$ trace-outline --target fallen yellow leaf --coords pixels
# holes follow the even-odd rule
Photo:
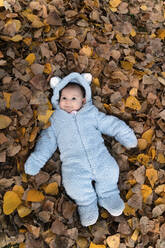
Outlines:
[[[42,192],[39,191],[34,189],[32,189],[27,192],[27,196],[26,200],[29,201],[34,202],[38,202],[43,201],[45,197]]]
[[[29,142],[33,142],[35,139],[37,135],[39,128],[40,127],[34,127],[30,135]]]
[[[101,216],[103,219],[107,219],[109,217],[109,213],[105,210],[104,209],[101,213]]]
[[[19,197],[21,199],[24,193],[24,188],[20,185],[15,185],[12,190],[13,192],[14,190],[15,194],[16,192]]]
[[[131,36],[134,37],[136,36],[136,32],[133,28],[130,33]]]
[[[135,209],[131,207],[126,203],[125,204],[124,215],[127,216],[131,216],[131,215],[135,216],[136,214],[136,213]]]
[[[5,215],[8,215],[12,213],[21,203],[21,201],[17,194],[18,193],[16,193],[12,191],[7,191],[4,196],[3,203],[3,211]]]
[[[165,29],[159,29],[157,33],[158,34],[158,38],[162,39],[162,41],[165,37]]]
[[[116,235],[109,236],[106,240],[107,243],[109,248],[119,248],[120,244],[120,234],[114,234]]]
[[[28,63],[30,65],[32,65],[34,62],[36,58],[35,54],[34,53],[30,53],[25,59]]]
[[[91,57],[93,53],[93,48],[90,47],[86,45],[84,45],[80,50],[80,54],[84,54],[88,57]]]
[[[2,0],[0,0],[0,7],[3,7],[4,5],[4,1]]]
[[[151,144],[154,131],[153,129],[148,129],[147,131],[143,133],[142,138],[143,139],[144,139],[150,144]]]
[[[53,113],[55,111],[49,110],[47,110],[45,115],[43,115],[39,114],[38,116],[38,120],[45,123],[46,124]]]
[[[3,92],[4,98],[6,102],[6,107],[9,108],[10,108],[10,103],[11,93]]]
[[[18,215],[22,218],[28,215],[33,211],[27,207],[23,205],[20,205],[17,207]]]
[[[141,5],[140,8],[141,9],[144,11],[146,11],[147,10],[147,6],[145,5]]]
[[[148,154],[152,159],[153,161],[156,155],[156,151],[154,146],[151,146],[148,152]]]
[[[22,40],[24,38],[20,35],[16,35],[11,38],[9,39],[14,42],[18,42]]]
[[[55,195],[57,195],[59,191],[58,189],[58,185],[57,182],[55,182],[48,184],[48,185],[43,187],[46,194]]]
[[[147,166],[149,162],[149,156],[144,154],[143,152],[141,155],[140,153],[137,157],[137,161],[141,164]]]
[[[157,159],[157,163],[158,162],[162,164],[165,164],[165,157],[163,153],[158,153]]]
[[[125,106],[135,110],[140,110],[141,108],[140,102],[137,100],[138,99],[133,96],[129,96],[126,100]]]
[[[44,66],[44,71],[43,72],[47,74],[50,74],[52,72],[52,68],[50,63],[46,63]]]
[[[148,144],[146,140],[144,139],[138,139],[138,146],[139,150],[143,150],[146,149]]]
[[[157,186],[155,190],[155,193],[158,194],[165,193],[165,184],[163,184],[158,186]]]
[[[165,204],[165,197],[161,198],[160,196],[158,199],[154,201],[155,206],[156,205]]]
[[[26,247],[25,243],[20,243],[19,246],[19,248],[26,248]]]
[[[155,182],[156,182],[158,178],[158,174],[157,170],[156,170],[153,168],[150,168],[146,169],[146,175],[153,189]]]
[[[7,116],[3,115],[0,115],[0,129],[4,129],[8,127],[10,124],[12,120]]]
[[[27,37],[23,39],[23,42],[28,46],[30,46],[32,42],[32,38],[31,37]]]
[[[93,78],[93,81],[94,85],[100,88],[100,82],[98,78]]]
[[[118,7],[118,6],[121,2],[121,0],[110,0],[109,2],[110,6],[114,8]]]
[[[6,22],[5,27],[11,24],[15,24],[16,30],[17,33],[20,29],[21,27],[21,22],[19,20],[15,19],[10,19]]]
[[[132,40],[127,36],[123,36],[121,33],[117,33],[119,34],[116,34],[116,38],[119,43],[124,44],[130,45],[130,46],[134,44]]]
[[[104,245],[99,245],[95,244],[92,242],[91,241],[90,246],[89,248],[106,248],[106,246]]]
[[[131,237],[132,240],[136,242],[136,241],[138,238],[139,234],[139,230],[137,229],[135,229]]]
[[[152,194],[152,190],[151,187],[147,186],[149,185],[144,185],[144,183],[141,187],[141,191],[144,203],[146,203],[148,197]]]
[[[133,66],[133,63],[126,61],[120,61],[121,65],[122,68],[128,71],[131,70],[132,70]]]

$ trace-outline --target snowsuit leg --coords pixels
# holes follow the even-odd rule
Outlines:
[[[118,216],[123,212],[124,208],[124,203],[119,194],[118,184],[117,186],[119,175],[119,168],[117,163],[115,159],[111,156],[110,155],[109,162],[111,162],[107,164],[102,166],[102,169],[97,172],[95,186],[98,197],[98,201],[99,205],[105,208],[110,214],[114,216]]]
[[[73,166],[71,171],[70,169],[66,172],[67,168],[62,169],[63,184],[65,188],[67,194],[75,201],[78,206],[78,211],[80,216],[81,224],[84,226],[88,226],[93,224],[97,221],[99,213],[98,214],[97,196],[92,184],[92,180],[89,172],[83,172],[83,170],[78,173],[74,173],[74,169]],[[76,165],[76,169],[80,168],[79,165]]]

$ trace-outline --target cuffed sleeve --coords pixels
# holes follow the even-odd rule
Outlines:
[[[96,116],[98,128],[101,132],[102,133],[115,138],[118,142],[127,148],[132,148],[137,146],[137,139],[134,133],[134,132],[125,122],[114,116],[107,115],[101,112],[97,111]]]
[[[39,139],[36,145],[34,152],[31,153],[31,154],[25,163],[25,173],[31,175],[36,175],[49,159],[53,154],[57,148],[57,145],[55,132],[53,127],[51,126],[47,129],[42,131]]]

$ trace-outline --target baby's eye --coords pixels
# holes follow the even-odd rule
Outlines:
[[[76,97],[73,97],[72,100],[76,100]]]
[[[66,100],[66,97],[62,97],[62,100]]]

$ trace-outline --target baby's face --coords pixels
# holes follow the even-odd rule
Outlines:
[[[80,110],[80,109],[85,102],[85,97],[84,99],[81,90],[78,88],[70,88],[68,87],[63,89],[61,95],[59,105],[61,109],[69,113],[73,111],[77,111]]]

